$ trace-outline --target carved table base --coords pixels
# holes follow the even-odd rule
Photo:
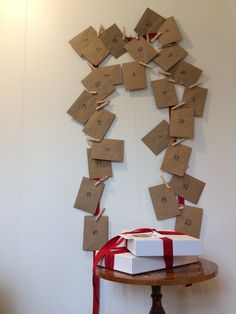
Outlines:
[[[166,313],[162,305],[161,299],[162,297],[161,291],[161,287],[159,286],[152,286],[152,295],[151,293],[152,301],[153,301],[151,309],[149,313],[150,314],[166,314]]]

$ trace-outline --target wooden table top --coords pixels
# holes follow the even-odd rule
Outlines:
[[[131,275],[124,273],[107,269],[103,267],[98,266],[96,270],[96,275],[101,278],[111,281],[128,284],[139,285],[159,286],[170,285],[175,285],[190,284],[200,282],[211,279],[217,275],[218,271],[218,266],[214,263],[205,259],[199,258],[198,262],[191,264],[180,266],[175,267],[170,269],[166,269],[135,275]]]

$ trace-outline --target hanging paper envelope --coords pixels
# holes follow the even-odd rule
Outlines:
[[[141,65],[137,62],[130,62],[128,63],[124,63],[123,66],[123,72],[124,86],[126,90],[134,90],[145,89],[147,86],[145,70],[144,66]]]
[[[148,8],[147,8],[143,14],[141,18],[136,26],[134,30],[137,34],[143,35],[154,32],[157,32],[161,25],[165,22],[165,18],[158,14],[154,11]]]
[[[194,134],[194,110],[191,108],[185,108],[183,109],[182,108],[178,109],[172,110],[171,114],[170,129],[170,136],[173,137],[193,138]]]
[[[154,96],[157,108],[162,109],[160,108],[165,108],[167,107],[176,105],[178,102],[175,86],[173,83],[169,82],[169,80],[167,79],[159,79],[161,80],[156,80],[151,82],[152,89]]]
[[[86,251],[92,251],[101,249],[103,245],[105,245],[108,240],[108,218],[107,216],[103,216],[98,219],[97,222],[93,216],[85,216],[84,219],[84,227],[83,246],[83,250]]]
[[[89,170],[89,178],[92,179],[97,178],[101,178],[105,176],[110,177],[114,176],[113,175],[112,170],[112,166],[111,161],[102,160],[96,159],[92,159],[91,157],[91,153],[92,149],[87,149],[88,166]]]
[[[161,34],[159,37],[159,38],[161,45],[165,46],[172,43],[180,41],[182,38],[182,36],[180,32],[174,17],[170,17],[166,19],[166,20],[162,25],[158,31],[162,33]]]
[[[178,45],[173,45],[170,47],[162,48],[159,53],[154,59],[153,61],[163,69],[163,70],[168,71],[181,60],[187,55],[187,51]]]
[[[184,107],[193,108],[195,116],[200,117],[202,117],[206,100],[208,91],[208,89],[200,87],[198,87],[190,88],[186,87],[184,92],[183,99],[186,103],[186,105],[184,105]]]
[[[153,59],[158,53],[143,37],[139,37],[139,39],[134,38],[125,45],[125,48],[134,59],[139,62],[141,61],[142,62],[147,63]]]
[[[91,43],[97,39],[97,33],[95,29],[91,26],[80,33],[72,39],[69,42],[74,50],[81,56],[83,55],[83,53],[84,49],[90,45]]]
[[[123,140],[105,139],[98,143],[95,143],[91,151],[91,159],[107,160],[117,162],[123,162],[124,158],[124,142]]]

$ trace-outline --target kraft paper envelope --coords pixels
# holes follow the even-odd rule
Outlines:
[[[108,130],[112,123],[115,118],[115,114],[105,110],[99,110],[101,111],[96,111],[90,118],[83,129],[83,132],[92,138],[100,140],[103,139]]]
[[[175,17],[170,17],[166,19],[166,20],[162,25],[159,30],[160,33],[161,31],[161,35],[159,37],[160,42],[163,46],[176,42],[180,41],[182,39],[182,35],[181,34],[174,18]]]
[[[184,177],[173,176],[170,183],[171,187],[176,195],[178,195],[196,204],[198,203],[200,197],[205,186],[205,183],[185,173]]]
[[[91,26],[89,27],[69,41],[69,42],[74,50],[81,56],[83,55],[83,50],[90,45],[93,41],[97,39],[97,33],[95,29]]]
[[[138,39],[135,38],[128,42],[124,47],[135,60],[139,62],[140,61],[146,63],[147,63],[157,56],[158,52],[142,37],[138,37],[140,38]]]
[[[162,171],[177,175],[178,176],[183,177],[185,173],[191,154],[192,150],[193,149],[184,145],[180,144],[173,146],[170,144],[167,149],[161,168]]]
[[[170,47],[162,48],[159,53],[154,59],[153,61],[158,65],[164,70],[167,71],[173,67],[175,65],[181,60],[186,57],[187,53],[188,52],[178,45],[173,45]]]
[[[123,72],[124,86],[126,90],[135,90],[144,89],[147,87],[146,76],[145,68],[137,62],[131,62],[127,63],[124,63],[123,66]]]
[[[177,199],[172,189],[168,189],[165,185],[166,184],[163,184],[155,186],[149,188],[149,192],[151,197],[152,203],[155,210],[156,216],[158,220],[162,220],[174,217],[180,214],[178,207]]]
[[[154,32],[157,32],[161,25],[165,22],[165,18],[161,16],[154,11],[148,8],[147,8],[143,14],[141,18],[136,26],[134,30],[137,34],[143,35]]]
[[[83,177],[74,205],[74,208],[76,208],[87,212],[93,214],[95,214],[98,204],[102,196],[103,191],[105,186],[104,183],[100,183],[97,187],[93,184],[97,181],[93,180],[88,179],[90,178]]]
[[[202,70],[196,67],[189,63],[184,61],[180,61],[178,64],[173,67],[172,67],[170,71],[172,75],[171,76],[174,80],[183,84],[187,86],[189,86],[197,82],[202,73]]]
[[[158,155],[161,151],[167,147],[170,141],[169,130],[169,123],[164,120],[160,123],[154,128],[146,135],[142,138],[142,140],[152,152],[156,155]]]
[[[93,159],[106,160],[118,162],[123,162],[124,158],[124,142],[123,140],[105,139],[99,143],[95,143],[93,147],[92,146],[91,157]]]
[[[92,149],[87,149],[88,166],[89,170],[89,178],[92,179],[97,178],[101,178],[105,176],[112,177],[113,175],[112,169],[112,165],[111,161],[102,160],[96,159],[92,159],[91,157]]]
[[[91,251],[98,250],[102,248],[102,246],[106,244],[108,240],[108,218],[109,217],[105,216],[100,217],[98,221],[95,221],[95,218],[92,216],[85,216],[84,219],[84,229],[83,246],[83,250],[86,251]]]
[[[86,47],[83,51],[83,56],[88,60],[94,65],[97,65],[101,63],[107,56],[110,53],[105,46],[102,40],[99,37],[96,39]]]
[[[95,111],[96,111],[97,104],[96,103],[97,97],[93,95],[91,95],[88,91],[84,90],[82,93],[76,100],[72,105],[67,112],[72,117],[79,122],[84,125]]]
[[[194,134],[194,110],[191,108],[180,108],[178,109],[172,110],[171,114],[170,129],[170,136],[172,137],[176,137],[193,138]]]
[[[100,36],[100,37],[103,42],[105,46],[111,53],[115,58],[118,58],[126,52],[125,48],[124,50],[124,45],[125,45],[127,41],[126,38],[124,41],[123,36],[123,34],[116,24],[114,24],[111,26],[103,32]]]
[[[109,84],[114,85],[122,84],[123,82],[122,74],[122,70],[120,65],[112,65],[114,66],[110,66],[100,67],[94,70],[87,76],[81,81],[85,88],[86,88],[91,91],[97,91],[100,86],[106,82],[106,86],[107,85],[109,81]]]
[[[181,215],[176,218],[176,222],[175,229],[178,232],[182,232],[186,234],[187,235],[197,238],[199,238],[201,229],[202,219],[203,213],[203,209],[201,208],[194,207],[184,205],[184,209],[179,210],[181,211]]]
[[[202,117],[206,100],[208,91],[208,89],[200,87],[198,87],[190,88],[186,87],[184,92],[183,99],[186,103],[185,107],[193,108],[195,116],[200,117]]]
[[[175,86],[176,85],[172,83],[167,79],[158,79],[160,80],[151,81],[152,90],[153,92],[157,108],[162,109],[160,108],[165,108],[167,107],[176,105],[178,102]]]

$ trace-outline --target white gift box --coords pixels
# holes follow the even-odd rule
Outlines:
[[[131,253],[126,253],[114,254],[114,270],[134,275],[137,274],[152,271],[163,269],[167,268],[166,267],[163,257],[139,257],[135,256]],[[192,263],[197,262],[198,258],[195,256],[175,256],[173,259],[173,266],[177,266],[184,265]],[[100,262],[99,266],[105,266],[104,259]]]
[[[173,256],[184,256],[201,255],[203,250],[202,246],[202,242],[200,239],[185,235],[163,235],[159,233],[156,232],[148,234],[136,234],[128,235],[127,239],[127,249],[135,255],[138,256],[164,256],[164,251],[163,240],[160,238],[166,237],[170,238],[173,242]]]

